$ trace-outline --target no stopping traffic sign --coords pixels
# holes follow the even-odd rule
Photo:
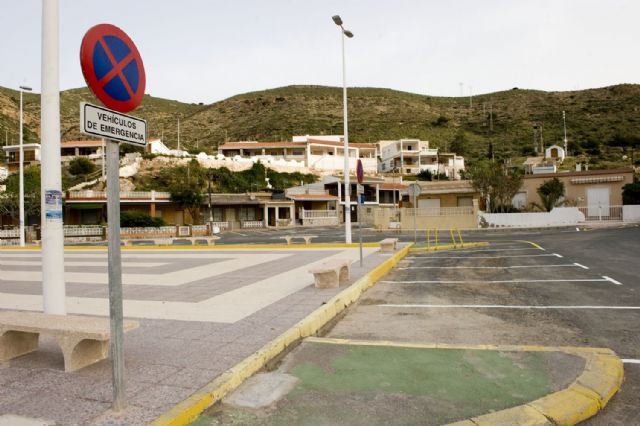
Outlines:
[[[89,87],[100,101],[108,108],[125,113],[135,109],[141,101],[144,94],[146,79],[143,63],[138,49],[126,33],[116,26],[109,24],[100,24],[89,29],[83,38],[80,51],[80,61],[84,77]]]

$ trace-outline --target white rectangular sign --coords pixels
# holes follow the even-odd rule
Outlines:
[[[357,194],[364,194],[364,186],[360,184],[357,184]]]
[[[147,130],[146,121],[101,107],[83,102],[80,103],[80,131],[85,134],[122,142],[144,147],[147,141]]]

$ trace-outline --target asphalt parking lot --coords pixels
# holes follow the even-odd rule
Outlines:
[[[637,256],[640,243],[640,227],[583,231],[564,229],[554,231],[473,233],[469,239],[483,239],[491,242],[489,247],[460,250],[454,252],[412,253],[363,297],[344,319],[338,323],[329,336],[343,338],[470,344],[520,344],[609,347],[625,360],[625,382],[622,389],[601,414],[587,423],[593,425],[640,424],[640,341],[640,286],[637,278],[640,274]]]

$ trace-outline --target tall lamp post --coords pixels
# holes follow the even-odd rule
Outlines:
[[[24,161],[23,138],[23,92],[33,90],[29,87],[25,86],[19,86],[20,96],[20,108],[19,127],[20,125],[19,134],[19,221],[20,243],[21,248],[25,246],[25,222],[24,199]]]
[[[345,51],[345,36],[352,39],[353,35],[351,31],[344,29],[342,19],[338,14],[332,17],[335,24],[340,27],[342,44],[342,63],[343,85],[344,138],[344,180],[345,212],[345,241],[348,245],[352,242],[351,233],[351,215],[350,192],[349,165],[348,136],[348,124],[347,101],[346,74]]]

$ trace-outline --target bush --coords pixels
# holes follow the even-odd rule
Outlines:
[[[70,161],[69,166],[69,173],[75,176],[85,176],[92,173],[96,170],[96,166],[92,161],[85,157],[77,157]]]
[[[640,182],[635,183],[627,184],[623,186],[623,194],[622,192],[623,200],[623,205],[640,205]]]
[[[158,217],[153,217],[146,213],[137,211],[126,211],[120,213],[120,227],[157,227],[164,226],[165,223],[163,219]]]

